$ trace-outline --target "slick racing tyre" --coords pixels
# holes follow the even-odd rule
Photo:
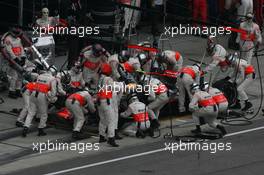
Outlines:
[[[222,91],[227,99],[230,107],[231,106],[234,104],[235,104],[237,97],[238,93],[237,95],[237,89],[235,85],[231,82],[228,81],[224,79],[218,81],[213,84],[213,87],[218,89]]]

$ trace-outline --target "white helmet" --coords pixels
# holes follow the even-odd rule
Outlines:
[[[215,36],[210,35],[208,38],[207,43],[207,51],[209,55],[210,53],[210,56],[213,52],[216,45],[215,40]]]
[[[48,70],[53,76],[56,76],[57,75],[57,71],[58,71],[56,67],[53,65],[49,67]]]
[[[201,64],[199,64],[196,63],[192,65],[198,68],[198,70],[201,70]]]
[[[207,42],[208,44],[215,43],[215,41],[214,41],[216,37],[212,35],[211,34],[208,38]]]
[[[209,89],[209,83],[208,82],[204,82],[203,87],[203,91],[205,91]]]
[[[238,53],[236,52],[232,54],[230,54],[226,57],[228,58],[226,58],[229,63],[234,63],[238,58]]]
[[[140,46],[147,47],[151,47],[151,43],[148,41],[145,41],[141,42],[137,45]]]
[[[190,89],[193,94],[198,90],[200,90],[200,88],[199,84],[195,83],[194,82],[191,86],[191,89]]]
[[[142,53],[139,53],[138,56],[139,61],[141,64],[142,65],[146,63],[147,62],[147,58],[146,54]]]
[[[246,19],[253,19],[254,18],[254,14],[250,12],[246,14]]]

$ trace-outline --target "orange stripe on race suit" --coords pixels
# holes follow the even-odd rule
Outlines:
[[[168,88],[165,86],[167,85],[161,84],[159,85],[158,86],[158,87],[155,93],[157,94],[155,95],[159,95],[168,91]]]
[[[246,41],[255,41],[256,38],[255,34],[251,34],[241,33],[240,38],[241,40]]]
[[[221,94],[214,96],[213,95],[213,100],[217,103],[215,104],[220,104],[226,102],[227,102],[227,100],[225,96],[221,93]]]
[[[57,113],[58,117],[59,117],[63,118],[67,120],[71,119],[71,112],[65,107],[63,108],[58,112]]]
[[[22,48],[20,47],[12,47],[12,48],[13,53],[17,56],[20,56],[22,52]]]
[[[112,91],[101,90],[97,93],[97,97],[102,100],[103,99],[112,99],[112,94],[113,96]]]
[[[179,52],[175,52],[175,57],[176,61],[180,61],[179,60],[181,56]]]
[[[144,122],[149,120],[149,117],[147,112],[145,113],[133,114],[133,118],[135,122]]]
[[[30,91],[31,92],[35,90],[36,86],[34,82],[30,82],[25,85],[26,89]]]
[[[251,74],[255,72],[254,68],[251,64],[249,67],[248,65],[245,69],[245,75],[247,75]]]
[[[184,67],[186,68],[183,68],[182,67],[181,72],[189,75],[194,79],[195,79],[196,75],[194,70],[188,67]]]
[[[201,100],[198,102],[199,106],[203,107],[212,106],[216,105],[216,102],[212,99],[214,98],[210,98],[210,99]]]
[[[86,102],[85,98],[81,95],[76,93],[77,94],[73,94],[69,96],[69,99],[73,99],[77,100],[80,104],[82,106],[83,106],[87,103]]]
[[[75,82],[71,82],[71,85],[75,87],[80,87],[81,86],[81,82],[77,81],[73,81]]]
[[[50,85],[41,83],[35,83],[34,91],[35,89],[35,91],[47,94],[50,90],[50,88],[51,90]]]
[[[101,62],[96,62],[96,63],[86,60],[88,61],[86,61],[82,64],[87,68],[93,70],[94,70],[99,67],[100,63]]]

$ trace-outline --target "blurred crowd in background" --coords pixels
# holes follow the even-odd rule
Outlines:
[[[68,51],[70,60],[77,56],[81,48],[94,42],[103,44],[107,48],[111,48],[112,51],[120,49],[120,45],[125,45],[119,41],[127,42],[130,38],[124,37],[132,34],[136,34],[139,29],[145,29],[154,36],[159,36],[164,30],[164,24],[169,25],[176,26],[180,24],[186,24],[208,26],[226,25],[234,27],[238,27],[240,23],[249,11],[255,14],[254,19],[261,29],[263,25],[263,0],[95,0],[53,0],[41,0],[23,1],[22,11],[23,17],[18,22],[20,4],[16,1],[15,3],[8,0],[1,0],[0,5],[0,10],[9,11],[8,18],[4,15],[0,15],[0,35],[7,31],[9,27],[15,24],[19,24],[23,26],[25,31],[33,28],[30,28],[41,15],[41,9],[46,6],[49,10],[49,15],[63,19],[67,21],[68,27],[75,26],[100,26],[100,37],[90,36],[82,38],[72,35],[66,36],[55,36],[56,46],[56,56],[62,55]],[[112,43],[118,42],[116,45]],[[137,7],[132,8],[128,6]]]

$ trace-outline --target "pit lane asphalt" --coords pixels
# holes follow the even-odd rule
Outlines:
[[[12,174],[13,175],[44,174],[48,174],[85,175],[89,174],[98,175],[106,174],[111,175],[133,175],[137,174],[142,175],[147,174],[168,175],[172,174],[191,175],[232,175],[236,174],[243,175],[251,175],[262,174],[264,169],[264,141],[263,137],[264,133],[264,119],[260,118],[259,120],[254,121],[252,125],[240,127],[227,127],[229,135],[221,139],[207,142],[205,143],[231,143],[232,150],[228,151],[218,151],[214,154],[209,151],[175,151],[173,154],[169,151],[164,151],[165,143],[174,143],[174,140],[164,140],[153,143],[105,153],[98,155],[69,160],[53,164],[26,169]],[[239,131],[246,131],[244,133]],[[251,129],[259,128],[255,130]]]

